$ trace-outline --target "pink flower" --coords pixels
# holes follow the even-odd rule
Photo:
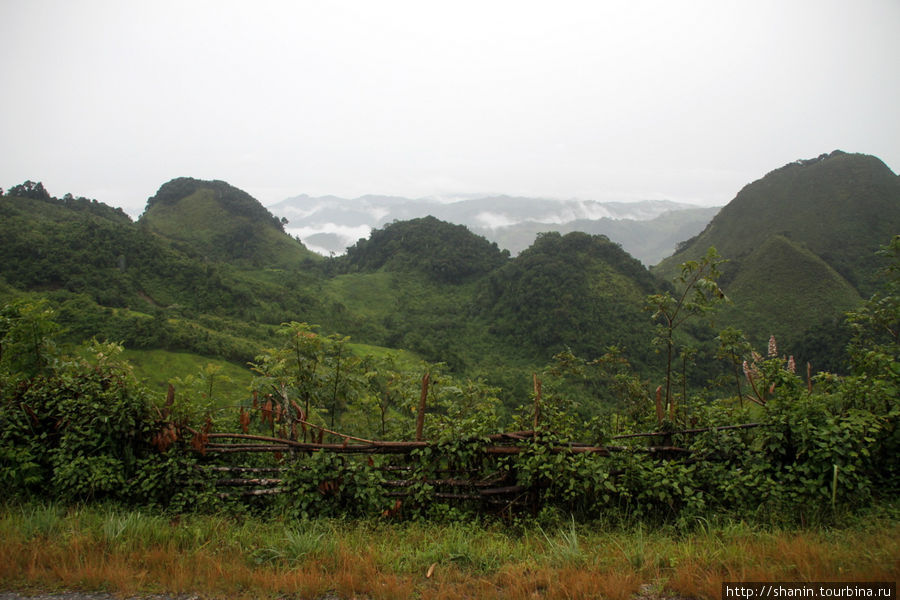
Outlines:
[[[792,374],[796,373],[796,366],[794,357],[791,355],[788,360],[787,369]]]
[[[768,357],[772,358],[773,357],[777,356],[777,348],[775,336],[771,335],[769,339],[768,346]]]

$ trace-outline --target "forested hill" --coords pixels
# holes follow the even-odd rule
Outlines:
[[[331,311],[313,293],[316,267],[323,259],[308,255],[299,242],[278,231],[273,224],[260,224],[274,233],[268,239],[279,237],[276,248],[287,248],[295,258],[289,270],[253,267],[255,260],[215,261],[143,224],[133,222],[123,212],[93,200],[66,195],[61,199],[52,197],[41,185],[28,181],[0,198],[0,303],[22,297],[46,299],[57,312],[71,342],[95,337],[123,342],[129,348],[180,350],[231,360],[243,364],[252,359],[266,334],[251,323],[276,324],[293,319],[322,323]]]
[[[465,226],[449,224],[430,216],[411,220],[396,222],[382,229],[373,231],[368,240],[362,239],[349,249],[346,255],[335,260],[343,271],[372,271],[382,269],[397,271],[419,271],[435,281],[446,283],[462,283],[487,274],[505,263],[509,256],[508,252],[499,250],[498,245],[470,232]]]
[[[877,157],[837,151],[808,160],[799,160],[775,170],[744,187],[730,203],[721,210],[701,234],[681,244],[678,252],[653,269],[655,274],[668,279],[676,274],[680,263],[700,257],[712,245],[730,262],[723,266],[722,286],[734,303],[723,315],[729,322],[745,330],[757,342],[763,342],[771,333],[786,341],[798,341],[809,328],[841,320],[843,312],[869,296],[878,288],[882,261],[875,253],[900,231],[900,179]]]
[[[650,354],[651,322],[643,308],[646,296],[660,291],[660,284],[642,264],[604,236],[592,236],[584,233],[541,233],[532,246],[487,277],[480,286],[476,303],[480,314],[492,331],[518,345],[535,349],[573,350],[580,355],[596,355],[600,349],[613,345],[621,346],[636,363],[646,363]]]
[[[784,166],[745,186],[729,204],[722,208],[702,233],[681,245],[675,254],[661,263],[654,271],[666,275],[674,274],[678,264],[701,255],[712,245],[733,264],[725,270],[736,274],[743,260],[773,235],[780,235],[816,254],[866,297],[876,284],[880,262],[874,253],[900,230],[900,179],[880,160],[873,156],[835,151],[809,160],[800,160]]]
[[[274,266],[288,267],[304,260],[315,260],[319,257],[305,248],[299,241],[285,234],[282,222],[271,214],[261,203],[245,192],[222,181],[206,181],[183,177],[166,182],[148,202],[145,211],[138,221],[143,227],[168,239],[180,250],[204,259],[245,264],[260,267]]]
[[[210,192],[224,213],[234,216],[242,216],[252,220],[261,221],[270,221],[272,226],[283,231],[283,225],[281,221],[273,216],[264,206],[246,192],[220,180],[205,181],[187,177],[179,177],[165,183],[160,187],[156,194],[148,199],[145,210],[145,214],[166,206],[170,207],[179,205],[185,199],[200,191],[206,191]]]
[[[545,234],[533,249],[514,259],[491,243],[465,229],[430,217],[394,223],[360,241],[346,256],[330,259],[312,256],[295,240],[286,235],[251,197],[224,183],[179,178],[162,186],[137,223],[98,202],[55,200],[38,184],[10,189],[24,195],[1,196],[0,294],[6,301],[22,293],[40,294],[51,301],[73,341],[94,336],[124,342],[128,348],[178,350],[247,364],[279,323],[300,320],[320,326],[321,332],[348,335],[357,342],[411,350],[430,362],[445,362],[454,370],[490,376],[492,369],[511,374],[510,360],[526,370],[542,365],[556,352],[569,347],[592,357],[612,344],[624,344],[637,353],[646,354],[650,323],[640,312],[643,294],[654,287],[650,273],[603,236]]]

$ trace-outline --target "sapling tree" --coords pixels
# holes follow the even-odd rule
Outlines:
[[[250,366],[257,375],[251,384],[264,421],[273,435],[277,433],[282,437],[298,438],[302,429],[304,441],[308,435],[307,424],[314,424],[320,433],[325,425],[334,429],[339,423],[341,414],[367,392],[368,380],[361,370],[361,360],[347,348],[349,338],[337,335],[324,336],[316,333],[310,324],[292,322],[283,324],[277,333],[285,339],[280,347],[265,349]]]
[[[274,433],[275,421],[281,421],[284,416],[289,416],[287,420],[293,422],[297,419],[304,421],[310,420],[312,412],[321,407],[324,389],[325,338],[314,332],[312,327],[306,323],[290,322],[282,325],[277,332],[285,340],[279,348],[266,348],[250,366],[256,374],[252,386],[254,393],[258,397],[264,421],[268,423]],[[304,425],[303,432],[305,440],[306,430]]]
[[[847,314],[853,336],[848,347],[852,374],[858,379],[867,383],[879,382],[880,390],[870,390],[868,397],[872,395],[896,399],[900,390],[900,235],[896,235],[891,242],[878,253],[891,261],[883,273],[885,278],[882,290],[875,294],[857,309]]]
[[[646,309],[653,311],[653,319],[657,324],[653,342],[665,349],[666,358],[664,399],[666,412],[672,414],[673,361],[676,347],[675,333],[686,321],[708,315],[728,299],[717,283],[720,273],[719,266],[726,262],[718,253],[714,247],[710,247],[704,257],[697,261],[689,261],[681,264],[681,273],[675,280],[676,287],[674,295],[668,291],[648,296]]]
[[[719,345],[716,351],[716,358],[728,361],[734,380],[737,396],[740,402],[741,407],[743,407],[743,392],[741,375],[742,371],[743,357],[749,355],[752,349],[750,344],[741,330],[733,327],[727,327],[720,332],[717,338]]]

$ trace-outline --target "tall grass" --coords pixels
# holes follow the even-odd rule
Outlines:
[[[0,589],[60,589],[105,590],[120,594],[153,593],[198,594],[235,597],[258,597],[423,598],[627,598],[638,592],[718,599],[722,581],[779,580],[896,580],[900,572],[900,520],[890,513],[873,514],[841,528],[802,530],[763,528],[739,522],[700,523],[694,531],[650,530],[641,525],[603,526],[565,522],[554,528],[521,526],[513,530],[491,525],[325,521],[293,522],[207,515],[168,516],[107,506],[69,507],[54,504],[0,505]]]

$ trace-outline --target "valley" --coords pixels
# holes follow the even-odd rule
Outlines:
[[[896,176],[874,157],[838,152],[779,168],[747,186],[692,239],[680,242],[678,251],[649,270],[613,240],[589,231],[537,233],[531,245],[512,254],[465,227],[429,216],[388,223],[335,257],[320,257],[286,233],[301,213],[291,213],[291,220],[277,218],[247,194],[225,183],[182,178],[164,184],[135,223],[120,211],[83,198],[54,199],[38,183],[12,187],[3,199],[2,293],[7,300],[23,294],[46,296],[57,309],[73,343],[94,336],[123,342],[128,349],[185,352],[246,367],[280,324],[293,321],[315,324],[322,333],[347,335],[356,343],[408,351],[428,362],[443,363],[459,375],[484,377],[495,383],[521,378],[515,394],[527,387],[528,374],[565,349],[591,360],[613,345],[622,351],[642,378],[659,379],[659,361],[650,347],[654,324],[644,309],[644,297],[671,287],[679,263],[695,258],[714,245],[725,260],[721,285],[731,304],[722,308],[710,330],[685,332],[708,364],[716,362],[710,340],[725,326],[737,327],[756,348],[773,336],[801,363],[840,365],[840,351],[822,342],[842,336],[841,316],[877,289],[878,250],[900,227],[900,185]],[[569,207],[570,213],[614,215],[609,211],[645,210],[656,217],[684,207],[649,203],[645,207],[617,205]],[[368,197],[357,201],[386,218],[414,210],[405,199]],[[465,221],[478,215],[476,200],[424,205]],[[549,211],[548,201],[522,200],[526,220]],[[495,210],[512,210],[518,199],[500,198]],[[584,224],[587,231],[596,221],[571,221],[566,227]],[[342,203],[333,198],[323,205],[335,211]],[[308,198],[303,201],[321,208],[324,201]],[[504,400],[510,408],[517,402],[511,395]],[[291,200],[279,207],[289,212]]]
[[[254,198],[224,182],[181,178],[163,184],[137,222],[118,210],[85,198],[51,196],[41,184],[27,182],[0,196],[0,479],[10,497],[0,508],[3,560],[0,583],[8,589],[60,587],[133,593],[206,593],[271,597],[518,596],[718,597],[721,581],[754,578],[895,578],[898,419],[900,282],[900,180],[875,157],[835,152],[784,166],[747,185],[703,229],[650,269],[610,237],[583,231],[541,231],[516,255],[465,227],[429,215],[386,223],[336,257],[313,253]]]

